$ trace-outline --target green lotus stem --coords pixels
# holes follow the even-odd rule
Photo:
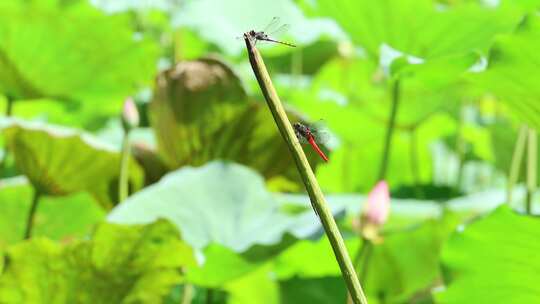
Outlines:
[[[390,158],[392,137],[394,132],[397,116],[398,107],[400,98],[400,79],[395,79],[393,83],[392,90],[392,101],[391,106],[390,117],[387,123],[386,134],[384,144],[383,152],[383,156],[381,162],[380,169],[378,177],[378,181],[385,179]]]
[[[130,155],[129,138],[129,131],[125,131],[122,142],[120,172],[118,188],[119,202],[122,202],[126,200],[129,194],[128,192],[129,188],[129,178],[128,180],[129,172],[129,159]]]
[[[206,304],[212,304],[214,301],[214,291],[216,291],[212,288],[208,288],[206,291]]]
[[[537,178],[537,134],[535,130],[531,128],[528,132],[528,147],[527,170],[527,187],[526,206],[526,210],[527,214],[531,214],[532,208],[532,201],[535,190],[536,190]]]
[[[413,179],[415,195],[417,199],[423,199],[424,195],[423,191],[421,187],[421,183],[419,165],[418,149],[417,138],[417,128],[415,127],[409,132],[410,138],[409,144],[410,146],[410,150],[409,155],[410,153],[411,172]]]
[[[359,266],[360,270],[359,277],[363,282],[366,278],[368,269],[369,261],[371,257],[374,246],[373,242],[371,240],[365,239],[365,244],[363,245],[363,249],[361,253],[362,255],[362,264],[357,266],[357,269]]]
[[[194,290],[194,286],[192,284],[186,283],[185,282],[183,289],[181,304],[189,304],[192,302]]]
[[[13,97],[12,97],[8,95],[5,96],[6,100],[6,109],[5,113],[6,117],[10,117],[12,114],[14,101],[15,101]],[[9,150],[7,146],[5,147],[4,148],[4,154],[1,160],[0,161],[0,173],[4,171],[7,159],[8,159],[9,154]]]
[[[312,206],[319,217],[323,227],[331,245],[350,294],[354,304],[366,304],[367,300],[364,294],[360,283],[358,279],[344,242],[334,218],[326,202],[312,169],[289,121],[284,108],[273,85],[262,58],[249,36],[245,35],[245,41],[247,48],[251,65],[277,126],[292,155],[311,201]]]
[[[6,110],[5,115],[8,117],[12,116],[14,102],[15,102],[14,98],[10,97],[11,96],[6,96]]]
[[[359,278],[361,282],[365,280],[367,275],[367,269],[369,264],[369,260],[371,256],[371,253],[373,249],[373,243],[371,240],[361,237],[361,242],[359,246],[358,250],[354,258],[354,262],[353,264],[355,268],[360,270],[359,274]],[[347,304],[353,303],[350,294],[348,294],[347,299]]]
[[[463,103],[460,103],[459,108],[457,130],[455,148],[458,160],[458,165],[457,178],[455,184],[455,190],[459,193],[463,178],[464,173],[465,157],[465,147],[466,143],[464,137],[464,128],[465,122],[464,107]]]
[[[40,192],[36,189],[33,194],[32,200],[29,212],[27,217],[25,234],[24,235],[24,239],[28,239],[31,237],[34,220],[40,196],[41,196]]]
[[[507,189],[507,197],[506,201],[509,206],[512,202],[513,188],[519,179],[519,175],[523,157],[525,149],[528,131],[528,127],[524,125],[520,127],[520,128],[512,156],[511,163],[508,180]]]

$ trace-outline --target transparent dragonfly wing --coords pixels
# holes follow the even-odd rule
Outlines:
[[[288,31],[290,29],[290,25],[288,24],[283,24],[279,26],[279,27],[272,31],[267,32],[268,35],[274,37],[280,36],[281,35]]]
[[[279,26],[280,22],[280,18],[278,17],[273,17],[269,24],[265,27],[262,31],[266,33],[269,33],[276,30]]]
[[[281,21],[279,17],[273,17],[271,21],[262,31],[270,37],[275,38],[283,34],[289,30],[290,26],[289,24],[283,24],[279,21]]]
[[[330,132],[324,120],[321,119],[317,121],[308,125],[312,133],[315,140],[316,141],[321,144],[326,144],[331,138],[332,137]]]
[[[316,142],[320,144],[324,144],[328,143],[328,142],[331,137],[330,133],[328,131],[319,129],[314,129],[316,130],[312,130],[312,133],[314,138]]]
[[[323,120],[319,120],[319,121],[310,124],[306,123],[303,124],[309,128],[311,133],[315,140],[318,144],[325,144],[332,138],[331,134],[325,124]],[[307,139],[302,136],[298,134],[297,135],[298,139],[301,144],[307,144],[309,143]]]
[[[277,43],[293,47],[296,45],[283,41],[279,41],[276,37],[281,34],[285,32],[290,28],[288,24],[280,24],[280,17],[273,17],[269,24],[261,31],[257,31],[254,37],[255,39],[254,44],[269,44],[267,43],[273,44]]]

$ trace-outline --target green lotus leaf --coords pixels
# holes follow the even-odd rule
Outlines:
[[[443,249],[441,260],[445,270],[445,278],[446,288],[442,291],[435,294],[437,303],[535,303],[540,301],[540,288],[538,284],[540,264],[536,258],[540,246],[537,240],[540,230],[540,219],[530,216],[520,215],[514,212],[507,206],[503,205],[486,216],[475,221],[454,233]]]
[[[361,266],[357,271],[365,276],[363,283],[364,289],[370,300],[374,302],[383,298],[392,303],[402,303],[407,302],[416,295],[429,296],[429,287],[434,285],[440,278],[439,254],[445,241],[458,223],[459,217],[449,212],[439,219],[425,221],[415,225],[415,229],[407,229],[386,234],[383,241],[370,247],[367,264],[361,261],[360,265],[367,265],[363,270]],[[315,243],[308,240],[302,240],[281,254],[276,260],[276,272],[281,282],[285,283],[298,280],[316,281],[322,278],[339,277],[340,271],[331,252],[330,244],[326,239],[322,239]],[[351,250],[351,257],[356,254],[358,246],[363,245],[358,239],[350,238],[347,242],[347,246]],[[295,294],[294,290],[289,290],[290,295]],[[340,286],[340,290],[345,291],[345,286]]]
[[[267,178],[285,176],[289,179],[300,183],[292,158],[265,104],[249,101],[239,79],[229,67],[217,59],[202,59],[200,60],[183,62],[159,75],[156,82],[155,94],[150,106],[150,114],[152,125],[155,130],[159,150],[168,166],[173,169],[186,165],[198,166],[215,159],[231,160],[255,168]],[[298,120],[298,116],[291,113],[289,118],[293,121]]]
[[[245,259],[234,251],[224,246],[216,244],[211,244],[205,248],[203,252],[204,256],[204,263],[198,267],[192,267],[186,270],[186,280],[191,283],[200,286],[215,288],[220,287],[253,271],[262,265],[258,263],[253,263]]]
[[[216,161],[199,168],[186,167],[168,174],[157,183],[146,188],[132,196],[123,203],[115,207],[108,217],[109,221],[120,223],[148,223],[160,218],[166,218],[177,226],[186,242],[203,253],[204,261],[199,267],[188,270],[187,277],[189,281],[203,286],[218,287],[251,271],[292,244],[297,240],[319,234],[321,228],[312,210],[308,209],[298,215],[290,215],[283,212],[270,193],[266,190],[261,175],[239,164],[218,162]]]
[[[181,241],[174,226],[164,221],[160,221],[146,226],[122,226],[110,224],[100,224],[89,239],[62,246],[47,239],[37,238],[10,247],[5,254],[9,262],[4,268],[4,272],[0,278],[0,302],[5,303],[159,303],[172,287],[183,280],[179,268],[195,264],[191,248]]]
[[[176,225],[182,233],[183,239],[195,248],[201,249],[213,243],[224,246],[238,253],[248,253],[252,250],[257,250],[256,245],[269,247],[279,244],[287,233],[299,238],[307,237],[317,232],[320,228],[319,224],[314,220],[312,211],[308,210],[300,215],[292,216],[280,211],[279,206],[265,187],[263,179],[255,171],[238,164],[215,161],[201,167],[186,167],[168,174],[157,183],[140,191],[121,204],[115,207],[108,216],[109,221],[128,224],[151,222],[159,218],[166,218]]]
[[[255,271],[237,279],[227,284],[224,289],[226,290],[229,296],[229,303],[238,304],[247,304],[255,302],[259,303],[274,304],[282,303],[279,298],[280,298],[278,284],[272,277],[272,273],[273,269],[271,263],[260,268]]]
[[[540,17],[531,14],[522,24],[520,28],[515,34],[503,36],[498,39],[490,52],[488,68],[485,72],[471,75],[471,79],[477,84],[500,97],[502,101],[508,104],[511,112],[516,114],[520,120],[528,123],[536,129],[540,129],[540,88],[538,84],[540,80],[540,55],[538,51],[540,47]]]
[[[89,4],[82,1],[72,1],[68,4],[58,0],[46,1],[3,1],[0,5],[0,74],[0,91],[15,100],[49,97],[65,100],[97,100],[106,101],[119,107],[122,100],[140,86],[148,83],[154,74],[157,51],[153,44],[143,39],[136,39],[127,18],[123,16],[105,14]]]
[[[77,130],[35,122],[31,122],[13,119],[2,120],[2,131],[6,139],[7,145],[14,156],[17,167],[22,174],[26,175],[35,188],[43,195],[64,195],[81,191],[86,191],[92,194],[104,207],[109,208],[117,201],[116,194],[120,163],[120,155],[118,151],[98,141],[90,135]],[[139,189],[142,183],[142,171],[134,160],[130,161],[130,182],[133,189]]]
[[[104,218],[105,214],[103,210],[92,196],[84,191],[64,196],[45,196],[41,197],[35,216],[32,235],[36,237],[46,237],[57,240],[68,240],[78,237],[86,236],[94,225]],[[0,249],[6,245],[21,241],[24,235],[25,225],[30,208],[33,191],[32,186],[24,177],[13,178],[0,180]]]
[[[347,291],[342,278],[338,276],[333,277],[303,278],[293,278],[279,282],[279,290],[281,297],[279,302],[285,304],[302,303],[311,303],[315,304],[334,303],[346,303],[347,299]]]
[[[424,58],[430,58],[467,53],[473,50],[486,50],[490,45],[494,36],[499,33],[511,31],[519,21],[520,15],[506,10],[488,10],[477,5],[465,5],[451,9],[436,9],[436,1],[428,0],[392,0],[388,1],[350,0],[339,1],[321,0],[316,2],[308,1],[303,1],[303,7],[306,12],[313,15],[331,17],[346,31],[354,42],[363,47],[371,58],[379,58],[381,46],[385,44],[404,53]]]
[[[294,2],[283,0],[277,0],[270,2],[262,0],[230,0],[226,2],[217,2],[210,0],[202,0],[200,1],[186,3],[173,17],[173,23],[182,27],[193,29],[201,38],[215,45],[224,52],[231,55],[237,55],[244,51],[245,45],[242,39],[234,40],[248,30],[263,30],[275,38],[291,42],[300,46],[304,46],[314,43],[323,36],[334,36],[343,37],[342,32],[338,30],[333,23],[307,19]],[[263,43],[258,44],[267,56],[289,54],[298,49],[272,43]],[[315,49],[307,50],[307,53],[303,48],[301,57],[307,54],[312,58],[316,56],[326,57],[329,52],[335,53],[335,49],[323,51],[325,45],[319,44]],[[305,56],[312,65],[306,65],[306,69],[311,69],[321,63],[310,60]],[[292,25],[285,31],[280,31],[279,27],[284,24]],[[276,15],[280,18],[279,23],[270,24]],[[253,11],[257,14],[245,14],[244,11]],[[210,19],[214,22],[206,22]]]

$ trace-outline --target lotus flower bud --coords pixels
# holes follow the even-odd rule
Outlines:
[[[379,242],[383,239],[379,235],[379,227],[386,222],[390,211],[390,198],[388,184],[384,181],[379,181],[369,194],[361,218],[355,218],[353,221],[353,229],[365,239],[375,242]]]
[[[388,184],[384,181],[379,181],[376,185],[368,195],[367,202],[364,211],[365,218],[372,224],[379,226],[385,223],[388,217],[390,209],[390,198]]]
[[[138,126],[139,124],[139,114],[136,106],[134,101],[132,97],[129,97],[125,100],[122,113],[122,120],[123,126],[126,131],[130,130]]]

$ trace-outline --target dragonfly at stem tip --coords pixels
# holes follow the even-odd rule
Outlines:
[[[279,24],[279,17],[274,17],[270,23],[266,26],[264,30],[260,31],[251,30],[245,33],[244,32],[244,37],[248,38],[256,44],[258,40],[259,41],[266,41],[280,44],[285,45],[291,47],[296,47],[296,45],[286,42],[280,41],[270,37],[270,35],[275,35],[279,32],[285,31],[290,27],[286,24],[283,24],[269,34],[267,34],[273,27]]]

